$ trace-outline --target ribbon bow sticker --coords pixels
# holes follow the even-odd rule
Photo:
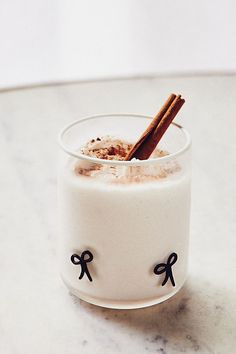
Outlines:
[[[90,281],[92,282],[92,278],[89,272],[87,265],[87,263],[91,262],[93,259],[93,254],[88,250],[81,252],[81,256],[80,256],[77,254],[73,254],[71,257],[71,262],[75,265],[80,265],[81,267],[81,272],[79,278],[80,279],[82,279],[85,273]],[[87,258],[85,257],[88,256]]]
[[[162,286],[164,286],[167,282],[169,278],[173,286],[175,286],[175,283],[172,271],[172,267],[176,262],[178,258],[177,254],[173,252],[170,255],[168,258],[167,263],[163,263],[157,264],[154,268],[154,273],[158,275],[165,273],[165,277],[162,283]]]

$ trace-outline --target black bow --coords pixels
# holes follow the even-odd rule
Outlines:
[[[89,272],[87,265],[87,263],[92,261],[93,259],[93,254],[88,250],[82,252],[81,256],[77,255],[79,254],[74,254],[71,256],[71,260],[74,265],[80,265],[81,267],[81,272],[79,278],[80,279],[82,279],[85,273],[90,281],[92,281],[92,278]],[[87,259],[84,257],[88,256],[88,258]]]
[[[170,255],[168,258],[167,263],[161,263],[155,266],[154,269],[154,273],[158,275],[159,275],[165,272],[165,277],[162,283],[162,286],[164,286],[167,282],[169,278],[173,286],[175,286],[175,283],[172,271],[172,267],[176,262],[178,258],[177,254],[173,252]]]

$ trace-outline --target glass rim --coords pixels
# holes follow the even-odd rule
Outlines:
[[[127,117],[127,116],[135,118],[146,119],[153,119],[153,117],[145,115],[134,114],[124,113],[114,113],[110,114],[100,114],[87,116],[81,119],[78,119],[67,125],[60,131],[58,138],[58,143],[62,150],[71,156],[91,163],[111,165],[112,166],[116,165],[131,166],[139,166],[149,164],[155,164],[155,163],[168,161],[181,155],[189,149],[191,145],[191,139],[190,135],[187,130],[180,125],[174,122],[170,123],[180,130],[185,137],[185,143],[182,148],[173,153],[160,157],[143,160],[134,160],[130,161],[118,160],[111,160],[101,159],[85,155],[75,150],[70,148],[64,143],[63,139],[66,132],[74,126],[83,122],[97,118],[112,117]]]

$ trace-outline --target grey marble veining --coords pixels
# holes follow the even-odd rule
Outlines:
[[[0,241],[0,353],[7,354],[47,354],[51,353],[66,354],[120,353],[129,354],[158,353],[162,354],[197,353],[231,354],[235,352],[236,340],[236,280],[236,263],[235,259],[236,239],[236,189],[235,185],[236,165],[236,76],[158,78],[75,84],[7,92],[0,94],[0,179],[1,191],[0,224],[1,228]],[[57,222],[56,207],[57,133],[66,124],[87,114],[121,112],[153,115],[171,91],[181,92],[188,101],[177,120],[189,130],[193,139],[193,173],[190,260],[189,278],[185,286],[175,297],[157,306],[139,310],[118,311],[96,307],[81,301],[69,294],[58,275],[56,250],[57,238]]]

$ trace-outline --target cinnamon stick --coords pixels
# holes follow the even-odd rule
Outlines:
[[[134,145],[129,152],[125,158],[126,162],[132,159],[132,158],[136,158],[142,160],[148,159],[154,150],[167,129],[175,117],[182,106],[184,104],[185,100],[181,98],[181,95],[176,96],[175,94],[171,94],[161,109],[158,113],[154,118],[151,123],[145,131],[140,138]]]

